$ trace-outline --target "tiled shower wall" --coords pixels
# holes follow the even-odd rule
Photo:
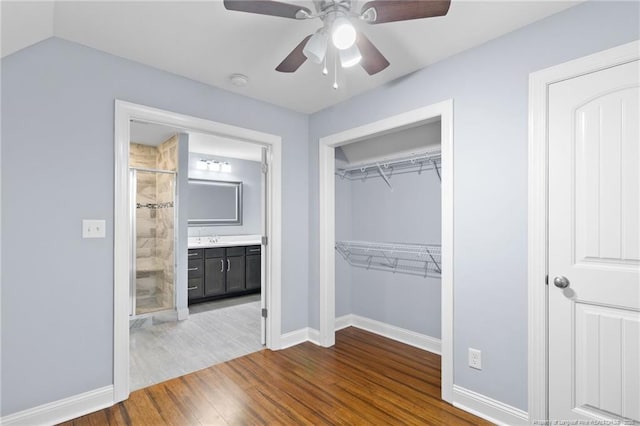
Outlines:
[[[172,308],[174,304],[174,195],[175,176],[168,174],[138,171],[136,202],[143,206],[136,209],[136,314],[140,314]],[[157,147],[134,143],[130,143],[130,166],[133,167],[177,171],[177,137],[173,136]]]

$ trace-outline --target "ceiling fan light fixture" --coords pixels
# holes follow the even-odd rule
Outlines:
[[[354,27],[350,21],[344,16],[340,16],[333,21],[332,32],[332,41],[335,47],[341,50],[347,49],[351,47],[355,42],[356,38],[356,31]]]
[[[339,55],[341,64],[343,68],[346,68],[354,66],[358,64],[362,58],[361,52],[354,43],[349,49],[339,50]]]
[[[328,41],[328,34],[324,31],[320,30],[313,35],[308,41],[303,49],[303,54],[310,60],[315,63],[320,64],[324,59],[326,53]]]
[[[366,22],[371,23],[376,22],[377,18],[377,12],[375,8],[373,7],[369,7],[361,13],[360,18],[362,20]]]

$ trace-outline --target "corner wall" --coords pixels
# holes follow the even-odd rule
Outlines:
[[[454,229],[454,384],[526,411],[527,407],[527,148],[528,76],[532,72],[640,38],[640,2],[588,1],[579,5],[397,80],[393,82],[312,115],[310,120],[309,197],[310,212],[309,267],[309,327],[317,329],[319,324],[318,243],[318,140],[322,137],[447,99],[454,99],[454,200],[455,206]],[[479,348],[483,353],[483,371],[472,370],[467,365],[467,347]]]
[[[113,384],[113,316],[114,100],[118,99],[278,135],[283,142],[282,187],[283,257],[282,286],[282,333],[307,327],[308,233],[308,116],[235,94],[57,38],[51,38],[2,59],[2,141],[1,164],[2,228],[1,383],[1,417],[6,415]],[[106,238],[87,240],[81,238],[81,219],[106,219]]]

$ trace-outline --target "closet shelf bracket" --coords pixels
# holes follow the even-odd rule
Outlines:
[[[381,167],[379,163],[376,163],[376,166],[380,175],[388,186],[389,186],[390,190],[393,191],[393,187]]]
[[[382,178],[392,191],[393,189],[390,180],[392,175],[418,172],[416,173],[420,174],[426,170],[434,170],[439,180],[441,181],[441,174],[440,170],[441,164],[441,153],[440,149],[432,149],[425,152],[388,160],[375,162],[367,164],[337,169],[335,173],[343,179],[356,180],[361,180],[365,181],[369,178],[378,176]]]
[[[383,243],[379,242],[357,241],[338,241],[334,247],[350,265],[367,269],[381,270],[421,276],[440,277],[441,273],[441,245],[432,244]]]

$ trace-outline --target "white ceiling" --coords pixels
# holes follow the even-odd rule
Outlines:
[[[186,129],[181,129],[159,124],[136,121],[132,121],[130,127],[130,136],[131,142],[138,143],[146,145],[157,146],[177,133],[189,133],[189,152],[224,157],[255,161],[261,161],[262,151],[260,145],[227,138],[215,135],[210,135],[193,132]]]
[[[262,150],[260,145],[226,138],[218,136],[195,133],[190,132],[189,137],[189,152],[197,153],[215,156],[233,158],[261,162]]]
[[[131,142],[145,145],[158,146],[174,135],[181,132],[182,130],[177,128],[151,123],[136,121],[132,121],[130,124],[130,140]]]
[[[320,66],[307,61],[295,74],[277,73],[275,68],[302,39],[320,27],[320,20],[301,21],[225,10],[221,1],[82,1],[14,2],[4,0],[2,4],[2,57],[53,35],[215,86],[305,113],[312,113],[393,80],[579,3],[579,1],[503,1],[453,0],[448,16],[370,26],[361,22],[356,23],[392,64],[387,69],[374,76],[368,76],[360,66],[339,71],[339,90],[331,89],[332,80],[321,75]],[[234,87],[228,79],[233,72],[249,76],[249,85],[243,88]],[[310,1],[294,1],[313,9]]]

